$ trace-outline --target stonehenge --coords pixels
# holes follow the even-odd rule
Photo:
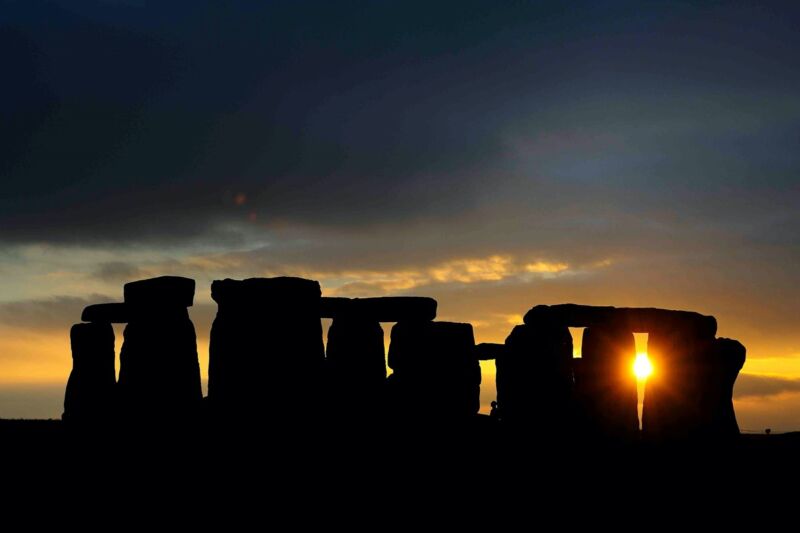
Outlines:
[[[554,420],[541,412],[545,401],[550,411],[566,417],[570,409],[578,409],[572,424],[606,437],[635,434],[635,386],[630,373],[625,371],[625,361],[632,362],[635,354],[632,332],[648,332],[648,353],[656,372],[646,383],[642,422],[642,436],[657,441],[681,440],[697,438],[716,439],[739,434],[731,401],[734,382],[745,360],[744,346],[735,341],[715,338],[717,323],[713,317],[692,312],[647,308],[618,308],[565,304],[552,306],[537,305],[524,315],[524,325],[517,326],[506,341],[506,349],[497,360],[498,409],[501,414],[517,424],[521,415],[531,423],[547,420],[559,427],[560,418]],[[562,348],[560,360],[553,353],[553,337],[538,337],[542,331],[563,333],[569,327],[583,327],[583,357],[579,360],[566,357],[566,348]],[[538,394],[540,388],[532,385],[541,376],[550,388],[545,398]],[[569,384],[564,375],[571,376],[576,392],[570,399],[565,392]],[[538,374],[519,382],[519,374],[522,370]]]
[[[570,304],[533,306],[502,343],[476,343],[471,324],[437,321],[437,301],[431,298],[406,296],[367,298],[323,297],[318,281],[289,277],[214,280],[210,295],[219,308],[210,330],[208,392],[204,411],[195,331],[187,310],[194,302],[195,282],[187,278],[164,276],[125,284],[122,303],[104,303],[87,306],[71,332],[73,367],[65,392],[64,421],[93,424],[120,415],[125,419],[168,421],[210,416],[214,421],[264,419],[310,427],[325,420],[352,421],[354,427],[372,428],[387,424],[451,427],[479,416],[482,361],[495,361],[497,393],[492,419],[504,427],[546,435],[577,436],[595,440],[630,441],[642,437],[653,442],[729,439],[739,434],[732,399],[734,383],[746,359],[746,349],[738,341],[716,337],[716,318],[692,312],[649,308],[619,308]],[[648,333],[648,353],[656,372],[646,381],[641,426],[639,422],[637,382],[631,370],[636,351],[633,333]],[[114,324],[125,324],[118,381],[115,377]],[[574,358],[571,328],[583,328],[581,357]],[[393,323],[387,355],[383,322]],[[321,319],[331,320],[325,344]]]

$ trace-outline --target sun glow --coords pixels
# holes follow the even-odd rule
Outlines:
[[[636,356],[633,366],[633,371],[638,380],[644,381],[652,374],[653,370],[652,364],[649,359],[647,353],[643,353],[639,352]]]

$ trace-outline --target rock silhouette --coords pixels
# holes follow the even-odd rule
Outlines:
[[[87,306],[83,311],[80,319],[85,322],[128,323],[131,317],[130,307],[124,303],[104,303],[102,304],[96,304]]]
[[[496,360],[497,400],[492,403],[492,423],[526,434],[557,436],[556,441],[575,436],[626,441],[638,438],[637,385],[631,368],[635,355],[634,331],[649,333],[648,353],[656,370],[647,383],[641,434],[652,442],[672,442],[690,439],[729,439],[739,433],[732,401],[733,387],[747,352],[737,340],[715,338],[717,325],[715,318],[692,312],[649,308],[620,308],[568,304],[532,307],[503,343],[475,343],[471,324],[436,321],[437,301],[426,297],[322,298],[319,282],[300,278],[280,277],[213,281],[210,295],[219,304],[210,339],[208,412],[217,421],[246,422],[262,417],[274,422],[312,429],[325,417],[337,427],[374,428],[387,419],[405,428],[414,423],[430,428],[474,420],[479,408],[481,374],[479,360]],[[167,276],[125,284],[125,302],[88,305],[71,334],[74,364],[65,395],[64,420],[90,422],[112,417],[116,411],[130,419],[171,421],[195,418],[202,400],[195,334],[187,309],[193,303],[194,280]],[[114,384],[114,335],[110,323],[127,323],[121,354],[119,383]],[[570,327],[584,327],[582,358],[573,359]],[[380,322],[394,322],[387,360],[393,373],[386,378],[384,335]],[[323,347],[321,318],[333,319],[328,334],[327,350]]]
[[[385,409],[385,392],[386,370],[383,330],[379,322],[431,321],[436,317],[437,302],[433,298],[419,297],[342,298],[323,297],[321,301],[321,317],[334,319],[328,333],[326,356],[328,389],[332,408],[342,413],[353,413],[354,418],[362,421],[366,418],[373,422],[377,421]]]
[[[741,343],[735,340],[724,338],[717,338],[714,343],[712,369],[709,376],[710,380],[706,398],[707,405],[704,409],[711,414],[711,419],[705,421],[707,430],[713,437],[724,438],[739,435],[739,429],[732,400],[734,386],[737,377],[746,360],[746,349]]]
[[[119,397],[124,415],[135,419],[153,421],[169,421],[190,420],[197,416],[202,397],[195,331],[186,308],[193,303],[194,281],[186,278],[166,276],[126,284],[124,292],[130,319],[124,331],[124,342],[120,353]]]
[[[318,282],[300,278],[279,277],[213,281],[210,294],[219,307],[211,331],[209,361],[209,401],[215,416],[233,418],[270,416],[273,420],[304,422],[319,410],[322,373],[325,359],[320,312],[321,291]]]
[[[592,326],[584,330],[582,344],[582,357],[575,369],[575,384],[579,408],[582,413],[584,428],[590,436],[617,438],[629,438],[636,435],[639,429],[637,383],[631,368],[636,352],[633,334],[625,327],[613,323],[602,326]]]
[[[559,305],[538,305],[529,310],[524,317],[524,324],[551,323],[569,327],[588,327],[601,325],[614,324],[623,329],[633,332],[691,331],[700,336],[714,336],[717,328],[716,318],[693,312],[668,310],[653,308],[619,308],[607,306],[594,306],[571,304],[561,304]]]
[[[340,316],[334,320],[329,329],[326,351],[326,375],[332,417],[338,415],[363,422],[376,423],[384,410],[384,388],[386,377],[384,334],[379,322],[358,316],[348,317]]]
[[[104,322],[74,324],[70,333],[73,367],[67,382],[62,419],[71,424],[84,426],[101,425],[109,422],[115,414],[115,388],[116,382],[114,334],[111,324]]]
[[[398,419],[406,421],[413,419],[425,424],[435,423],[444,424],[463,422],[478,413],[481,376],[479,362],[476,354],[472,325],[463,323],[407,321],[397,323],[392,329],[388,360],[393,372],[387,382],[392,414]]]
[[[341,316],[357,316],[366,317],[377,322],[430,321],[436,319],[437,305],[436,299],[425,297],[402,296],[400,297],[355,298],[322,297],[321,302],[321,317],[335,319]]]
[[[502,421],[517,428],[525,427],[529,429],[544,428],[549,432],[559,432],[571,428],[573,407],[572,344],[572,338],[566,326],[544,322],[537,325],[522,325],[514,327],[505,344],[505,349],[496,360],[497,407],[499,416]]]
[[[486,361],[493,360],[500,356],[505,349],[505,345],[496,343],[481,343],[476,345],[475,350],[477,359]]]

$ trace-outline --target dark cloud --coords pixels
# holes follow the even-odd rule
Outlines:
[[[637,2],[570,4],[460,2],[456,3],[366,2],[174,3],[13,2],[3,23],[3,50],[10,51],[0,135],[7,152],[0,165],[4,186],[0,207],[0,240],[9,242],[211,244],[241,247],[250,245],[253,227],[274,238],[276,227],[313,227],[316,237],[334,228],[348,235],[371,233],[385,239],[407,225],[435,226],[452,238],[467,221],[486,227],[503,218],[572,234],[623,224],[614,214],[626,209],[667,227],[679,220],[728,227],[742,217],[774,216],[762,222],[772,239],[788,241],[800,225],[792,212],[797,190],[791,178],[800,164],[795,148],[798,110],[793,97],[799,87],[793,12],[779,17],[756,7],[643,7]],[[469,234],[473,241],[499,238],[517,247],[541,236],[497,231],[495,235]]]
[[[774,396],[784,393],[795,393],[800,392],[800,379],[782,378],[784,377],[758,375],[752,374],[740,374],[736,382],[734,393],[735,398],[739,399]]]

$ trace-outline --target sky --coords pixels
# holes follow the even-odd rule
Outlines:
[[[210,323],[216,310],[209,291],[212,279],[288,275],[317,279],[328,296],[425,295],[439,300],[439,319],[472,322],[477,342],[502,342],[527,309],[537,304],[574,303],[687,309],[718,317],[719,335],[744,342],[748,359],[736,388],[737,415],[744,430],[800,430],[800,96],[800,9],[791,3],[749,2],[300,1],[152,2],[141,0],[0,0],[0,417],[58,417],[70,367],[69,330],[86,304],[121,300],[124,282],[164,274],[194,277],[198,289],[192,313],[205,373]],[[492,364],[484,365],[483,405],[494,395]]]

